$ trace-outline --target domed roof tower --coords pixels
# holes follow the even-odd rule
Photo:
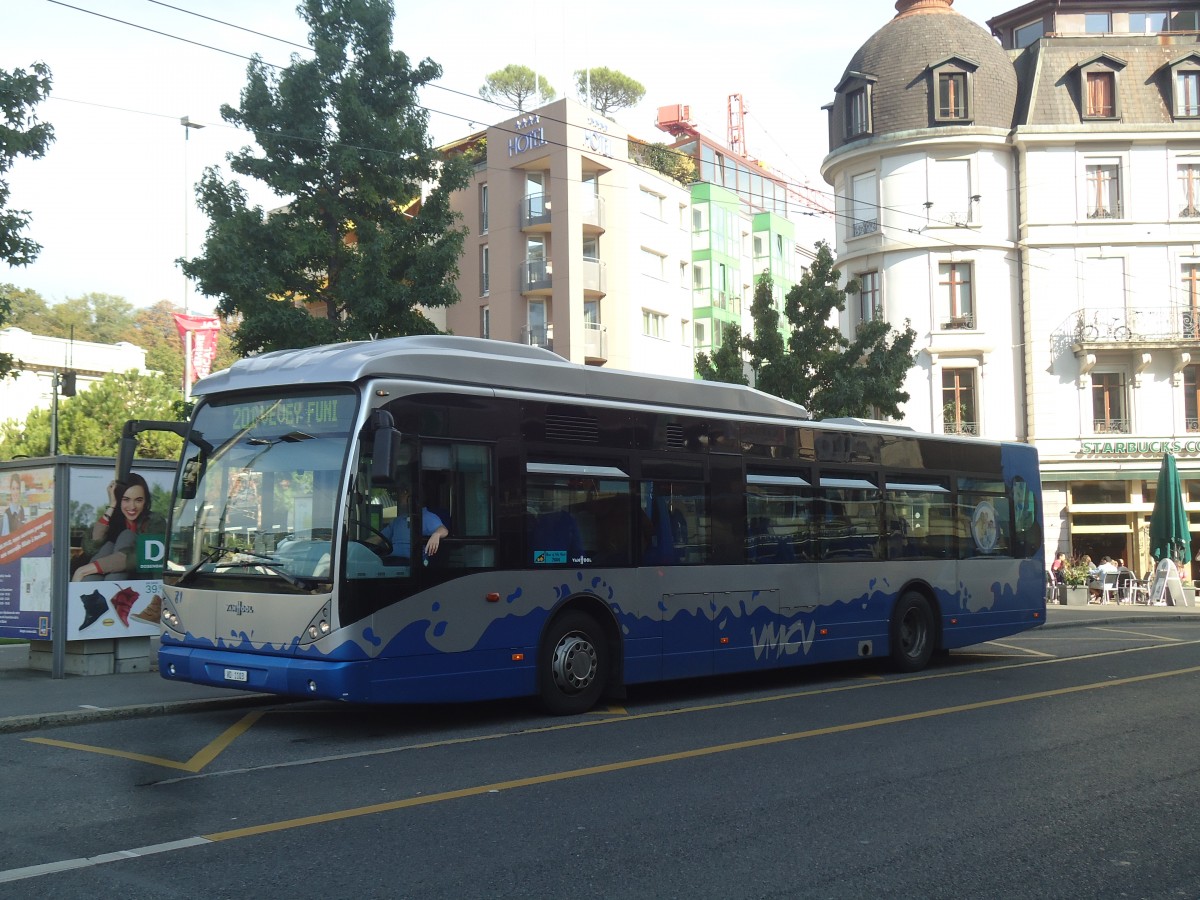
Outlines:
[[[868,39],[852,57],[836,90],[836,98],[831,107],[830,155],[845,146],[878,137],[917,130],[968,127],[1009,131],[1013,126],[1018,90],[1016,73],[1009,56],[985,29],[952,9],[953,0],[897,0],[897,15]]]

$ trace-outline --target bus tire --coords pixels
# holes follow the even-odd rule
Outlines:
[[[569,611],[551,621],[540,651],[538,673],[540,699],[545,710],[554,715],[572,715],[587,712],[598,702],[605,686],[610,668],[609,650],[601,628],[591,615],[578,611]]]
[[[915,672],[925,668],[935,650],[936,636],[934,617],[928,599],[916,591],[909,591],[900,596],[893,611],[890,626],[890,659],[893,667],[900,672]]]

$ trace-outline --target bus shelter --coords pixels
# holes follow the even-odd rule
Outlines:
[[[139,460],[132,470],[145,482],[146,527],[126,536],[121,557],[125,562],[123,570],[97,573],[91,563],[96,558],[112,559],[108,529],[96,526],[109,507],[109,485],[114,481],[115,463],[110,457],[57,456],[0,462],[0,497],[4,505],[0,521],[0,638],[30,640],[30,668],[48,671],[55,679],[69,673],[87,675],[147,671],[150,667],[152,641],[158,637],[162,594],[161,575],[165,549],[165,524],[175,464],[171,461]]]

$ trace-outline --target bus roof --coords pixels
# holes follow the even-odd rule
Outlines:
[[[804,407],[745,386],[587,366],[572,363],[545,349],[510,342],[448,335],[420,335],[271,352],[239,361],[229,368],[198,381],[192,390],[195,396],[321,384],[353,384],[368,378],[396,377],[442,384],[478,385],[550,395],[673,406],[804,420],[811,418]]]

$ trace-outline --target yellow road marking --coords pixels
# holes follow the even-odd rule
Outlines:
[[[708,746],[682,751],[480,785],[454,790],[300,817],[202,835],[202,839],[215,842],[231,840],[340,821],[503,791],[567,781],[576,779],[793,742],[806,739],[912,722],[1026,702],[1192,674],[1200,673],[1200,665],[1181,669],[1050,690],[820,728],[799,732]]]
[[[987,643],[990,646],[994,646],[1028,655],[1050,658],[1054,658],[1054,654],[1034,650],[1027,648],[1018,647],[996,641],[992,641]]]
[[[1172,643],[1177,643],[1183,641],[1181,639],[1163,635],[1152,634],[1143,632],[1122,629],[1110,628],[1096,626],[1095,630],[1103,631],[1118,634],[1124,634]]]
[[[25,738],[28,742],[93,753],[142,762],[171,769],[195,773],[200,771],[212,761],[265,714],[265,710],[259,710],[247,714],[185,762],[121,750],[39,737]]]

